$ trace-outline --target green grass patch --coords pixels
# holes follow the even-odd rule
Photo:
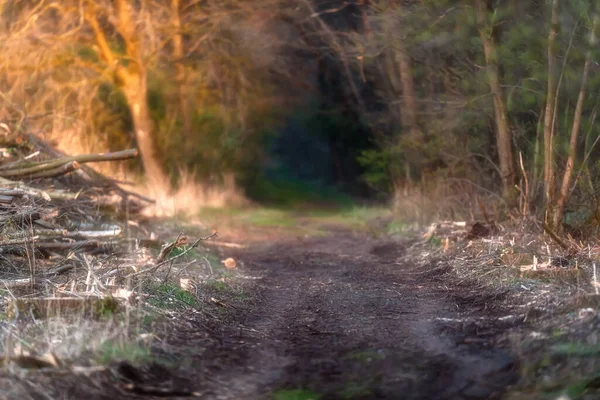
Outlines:
[[[226,283],[222,281],[215,280],[208,283],[215,291],[225,291],[229,290],[229,285]]]
[[[101,364],[106,365],[113,361],[127,361],[133,363],[143,363],[152,361],[153,359],[150,349],[138,343],[128,342],[124,342],[109,340],[105,340],[100,346],[97,353],[97,361]]]
[[[349,382],[339,394],[341,398],[349,400],[359,398],[367,398],[372,396],[372,392],[367,383],[353,382]]]
[[[401,236],[407,233],[408,227],[408,226],[404,223],[400,221],[394,220],[388,224],[387,227],[387,232],[389,235],[396,236]]]
[[[229,283],[225,281],[215,279],[206,282],[205,287],[210,291],[214,291],[220,293],[224,298],[228,298],[236,300],[242,302],[247,301],[251,298],[244,290],[241,286]]]
[[[284,210],[263,208],[264,209],[257,209],[253,212],[241,216],[240,220],[248,224],[256,226],[279,227],[289,227],[294,226],[296,222],[294,216],[289,212]]]
[[[391,211],[385,207],[351,205],[341,207],[325,207],[309,209],[286,207],[227,209],[220,210],[212,209],[202,209],[198,215],[203,222],[217,226],[221,224],[230,223],[236,225],[275,228],[280,228],[294,232],[312,235],[318,235],[324,233],[323,225],[335,225],[352,229],[368,229],[371,222],[379,218],[391,217]],[[385,233],[385,225],[381,230]]]
[[[582,357],[595,356],[600,355],[600,344],[592,345],[581,343],[561,343],[552,346],[551,349],[554,354],[564,355],[578,357]]]
[[[198,302],[194,295],[182,289],[174,283],[168,282],[164,282],[148,289],[149,293],[151,293],[151,297],[148,299],[148,303],[158,308],[174,310],[189,307],[197,307]]]
[[[280,390],[273,392],[272,396],[272,400],[317,400],[321,397],[314,392],[300,389],[293,389],[291,390]]]

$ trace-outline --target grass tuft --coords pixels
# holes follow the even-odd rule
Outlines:
[[[294,389],[290,390],[279,390],[273,393],[272,399],[275,400],[317,400],[321,397],[315,393],[310,391],[299,389]]]

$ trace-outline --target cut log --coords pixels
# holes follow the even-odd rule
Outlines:
[[[137,157],[138,153],[137,149],[131,149],[110,153],[88,154],[62,157],[60,158],[51,160],[34,162],[24,161],[18,165],[12,165],[8,167],[0,167],[0,174],[3,176],[8,176],[23,175],[47,170],[57,168],[67,163],[75,161],[79,163],[102,162],[124,160],[131,159]]]
[[[5,288],[10,289],[18,287],[31,286],[32,282],[30,278],[25,278],[21,279],[5,280],[0,280],[0,288]]]
[[[10,189],[14,193],[19,192],[22,196],[27,195],[32,196],[37,198],[41,198],[47,201],[54,199],[69,200],[73,200],[77,198],[77,194],[57,190],[49,191],[42,190],[30,187],[26,185],[21,182],[15,181],[0,177],[0,185],[6,189]]]
[[[14,198],[13,196],[5,195],[1,195],[0,193],[0,204],[4,204],[9,205],[13,203]]]
[[[30,179],[52,178],[64,175],[77,170],[81,167],[77,161],[73,161],[65,164],[57,168],[52,169],[31,174],[24,176]]]

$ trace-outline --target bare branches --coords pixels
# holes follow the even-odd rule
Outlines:
[[[95,2],[89,1],[86,5],[84,13],[86,20],[94,32],[94,38],[100,50],[100,55],[110,67],[118,67],[116,58],[109,46],[106,36],[97,19],[97,8]]]
[[[587,88],[589,71],[591,60],[591,52],[597,42],[596,38],[599,19],[599,15],[595,15],[593,19],[593,24],[590,36],[589,48],[587,52],[582,74],[581,86],[578,97],[571,133],[569,152],[562,183],[553,214],[553,226],[560,229],[565,207],[569,198],[572,175],[575,167],[575,161],[577,154],[577,142],[579,134],[579,130],[582,118],[583,106]]]

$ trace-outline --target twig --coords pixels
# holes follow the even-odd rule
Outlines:
[[[125,278],[139,275],[147,272],[156,271],[160,267],[164,265],[172,262],[175,260],[184,256],[197,246],[202,241],[208,240],[214,237],[218,237],[218,231],[215,232],[208,236],[199,238],[193,243],[183,252],[170,258],[157,263],[153,267],[142,270],[125,276]]]
[[[528,212],[529,194],[529,186],[528,177],[524,167],[522,152],[519,152],[519,160],[522,173],[524,178],[525,184],[525,188],[524,201],[522,211],[523,217],[526,217]]]
[[[597,273],[596,264],[594,261],[593,266],[593,279],[595,290],[596,295],[600,294],[599,293],[599,287],[597,279]]]
[[[166,257],[173,249],[181,246],[185,244],[187,244],[187,237],[183,235],[183,232],[180,232],[178,236],[175,241],[163,246],[157,258],[156,262],[159,263],[163,261]]]
[[[214,237],[218,237],[218,231],[214,231],[211,235],[204,237],[202,237],[198,239],[187,248],[186,250],[179,254],[175,256],[161,262],[157,263],[157,267],[163,265],[181,257],[182,257],[188,253],[193,249],[198,246],[201,241],[209,240],[210,239]]]
[[[567,245],[556,233],[552,231],[545,221],[543,221],[542,224],[544,230],[557,244],[565,250],[570,250],[570,246]]]

